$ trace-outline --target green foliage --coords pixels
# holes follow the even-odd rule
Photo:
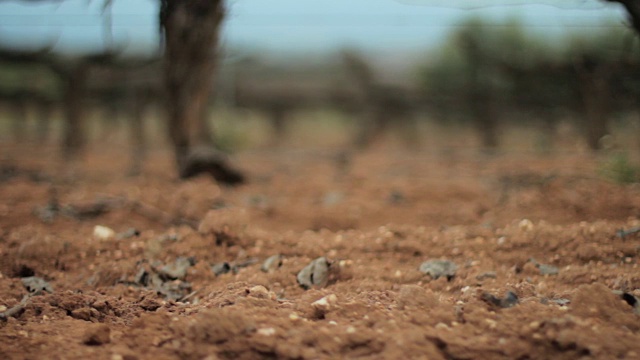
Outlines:
[[[573,33],[568,36],[563,43],[562,50],[559,55],[567,61],[573,60],[578,56],[586,55],[597,59],[601,61],[613,61],[628,60],[634,57],[638,59],[638,53],[632,49],[637,48],[636,35],[629,27],[622,27],[617,23],[604,23],[602,26],[589,31],[585,31],[578,33]]]
[[[27,90],[55,98],[60,97],[62,85],[61,80],[45,67],[36,65],[21,65],[0,63],[0,83],[2,85],[0,90],[6,93],[10,93]]]
[[[595,30],[574,34],[553,42],[541,35],[528,31],[517,18],[513,18],[498,26],[474,16],[462,22],[448,37],[446,41],[429,59],[422,68],[419,76],[423,93],[446,113],[459,113],[464,116],[468,110],[464,102],[473,91],[485,93],[502,109],[514,110],[518,113],[527,113],[531,111],[539,116],[581,111],[579,72],[579,62],[586,58],[593,59],[599,64],[633,60],[638,58],[638,52],[631,49],[638,44],[632,42],[632,31],[615,24],[605,24]],[[626,72],[612,74],[611,84],[613,99],[612,109],[624,109],[640,92],[640,76]],[[627,105],[619,103],[626,100]]]
[[[606,178],[621,184],[629,184],[638,182],[640,173],[640,167],[632,163],[626,152],[616,152],[609,157],[602,165],[600,169],[600,174]]]

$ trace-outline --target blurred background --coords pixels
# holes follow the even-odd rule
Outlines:
[[[625,11],[619,5],[596,0],[534,1],[481,1],[451,2],[435,0],[234,0],[227,3],[218,73],[212,84],[209,121],[219,148],[228,152],[261,149],[329,148],[358,149],[393,145],[417,151],[534,152],[544,154],[559,152],[613,152],[624,161],[640,151],[640,57],[637,37],[629,27]],[[17,143],[60,148],[62,156],[71,158],[89,149],[99,149],[112,144],[128,144],[132,152],[131,172],[140,172],[147,151],[168,146],[163,121],[160,54],[162,50],[158,19],[158,0],[110,1],[15,1],[0,2],[0,145]]]

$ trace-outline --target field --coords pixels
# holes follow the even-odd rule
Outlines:
[[[127,178],[127,150],[107,142],[95,144],[81,162],[61,165],[54,147],[1,143],[3,158],[0,175],[0,357],[4,359],[327,359],[331,358],[518,359],[632,359],[640,356],[639,258],[640,187],[615,181],[605,172],[607,155],[597,156],[568,147],[554,155],[516,148],[490,157],[466,147],[427,146],[420,150],[408,150],[392,141],[360,152],[339,152],[334,143],[305,147],[301,138],[282,148],[259,147],[238,152],[232,159],[250,176],[247,184],[236,188],[220,187],[207,177],[176,181],[168,151],[151,149],[142,175]],[[429,260],[449,260],[457,266],[455,273],[431,276],[420,271],[420,265]],[[298,282],[298,273],[318,257],[325,257],[326,272],[315,270],[300,276],[304,281],[319,283],[305,290]],[[264,261],[276,254],[281,256],[265,266]]]

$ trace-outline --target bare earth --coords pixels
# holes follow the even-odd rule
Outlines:
[[[640,292],[640,234],[619,235],[616,231],[640,226],[640,188],[636,185],[619,185],[598,176],[598,160],[582,154],[549,157],[520,154],[490,157],[454,151],[440,154],[371,150],[346,159],[331,151],[254,151],[234,158],[250,174],[249,184],[236,188],[219,187],[207,177],[180,182],[174,179],[168,154],[155,152],[141,177],[123,177],[127,160],[113,148],[94,153],[74,168],[59,169],[52,150],[18,154],[18,148],[6,148],[0,181],[0,359],[320,359],[324,358],[525,359],[631,359],[640,357],[640,307],[632,305]],[[325,285],[304,290],[296,280],[297,274],[317,257],[326,257],[329,267]],[[435,259],[450,260],[458,266],[454,276],[434,278],[419,271],[421,263]],[[48,283],[28,283],[34,294],[29,295],[22,278],[39,277]],[[115,230],[115,236],[94,234],[96,224]],[[279,253],[281,259],[262,272],[263,261]]]

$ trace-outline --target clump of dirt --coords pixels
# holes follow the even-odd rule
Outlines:
[[[355,156],[337,177],[333,158],[322,153],[297,155],[244,154],[240,162],[251,170],[247,184],[234,188],[220,187],[206,177],[177,182],[170,175],[171,161],[161,153],[144,175],[131,179],[103,173],[111,164],[102,158],[88,158],[77,178],[60,179],[53,175],[33,177],[31,172],[14,170],[0,180],[0,313],[0,353],[6,358],[185,359],[322,358],[541,359],[632,358],[640,356],[637,298],[640,294],[639,256],[640,188],[615,184],[596,178],[595,161],[571,158],[460,157],[447,163],[432,156],[373,151]],[[38,160],[16,153],[29,168],[47,168],[46,158]],[[99,205],[101,211],[91,216],[59,209],[91,209]],[[425,264],[446,264],[441,274]]]

